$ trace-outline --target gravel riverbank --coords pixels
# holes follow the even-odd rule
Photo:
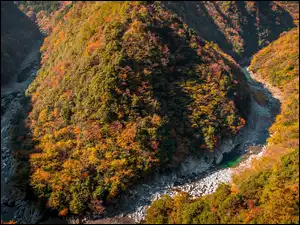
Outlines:
[[[213,153],[208,153],[200,158],[190,156],[178,169],[166,174],[158,174],[149,182],[137,185],[127,194],[123,195],[117,207],[113,208],[103,219],[96,214],[91,217],[87,217],[82,221],[85,223],[101,223],[105,220],[115,221],[112,219],[128,218],[137,223],[141,222],[145,217],[145,213],[151,202],[166,194],[173,196],[179,191],[185,191],[194,197],[198,197],[204,195],[213,193],[217,188],[220,183],[230,183],[233,173],[250,165],[253,159],[262,156],[266,148],[264,145],[269,135],[268,129],[271,126],[280,110],[280,103],[278,99],[273,97],[272,93],[262,84],[254,80],[247,70],[247,68],[242,68],[252,92],[251,101],[251,106],[247,123],[237,136],[223,141],[219,149]],[[228,168],[222,169],[216,165],[222,161],[223,155],[234,150],[240,157],[247,155],[246,159],[241,161],[235,168]],[[248,146],[256,146],[262,149],[259,153],[252,153],[248,151]],[[75,221],[70,220],[71,223]]]
[[[211,153],[205,153],[202,157],[190,156],[176,169],[168,172],[155,174],[152,178],[140,184],[138,184],[125,194],[121,196],[120,200],[116,206],[112,206],[108,211],[107,215],[95,215],[87,216],[83,219],[83,223],[120,223],[141,222],[145,217],[145,213],[151,202],[166,194],[173,196],[179,191],[185,191],[195,197],[213,193],[221,182],[231,182],[232,174],[237,171],[250,165],[253,158],[262,156],[267,147],[263,147],[261,152],[257,153],[252,153],[248,151],[248,146],[264,146],[269,134],[268,130],[274,121],[275,117],[279,112],[280,106],[279,99],[281,99],[280,92],[269,85],[264,85],[254,80],[259,80],[257,76],[251,73],[248,73],[247,68],[242,68],[252,92],[251,99],[251,106],[247,123],[237,136],[222,141],[220,148]],[[1,219],[7,221],[13,219],[20,223],[35,223],[42,218],[42,214],[33,203],[25,199],[25,193],[17,193],[9,187],[9,179],[14,172],[10,147],[10,131],[15,114],[23,107],[21,103],[25,91],[36,75],[38,69],[39,59],[39,48],[41,43],[38,43],[24,61],[20,71],[21,72],[30,68],[28,75],[24,81],[20,82],[15,81],[9,86],[4,87],[1,91],[1,105],[5,110],[1,117],[1,208]],[[246,159],[241,162],[234,168],[222,168],[218,165],[222,162],[225,154],[233,152],[241,157],[247,155]],[[79,221],[69,218],[69,223],[76,223]]]

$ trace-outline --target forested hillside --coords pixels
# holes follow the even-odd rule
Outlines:
[[[72,5],[72,1],[17,1],[16,4],[18,5],[19,9],[23,11],[32,21],[36,22],[41,30],[42,31],[48,34],[50,33],[55,25],[68,11],[71,7]]]
[[[296,26],[297,25],[298,27],[299,23],[299,1],[274,1],[274,3],[278,5],[282,8],[288,12],[289,12],[293,19]]]
[[[256,54],[251,63],[250,69],[266,80],[282,90],[283,96],[281,111],[275,122],[270,129],[271,136],[268,140],[268,147],[267,151],[262,158],[253,162],[251,168],[237,174],[234,178],[234,183],[230,185],[223,185],[218,188],[217,192],[211,195],[196,199],[192,199],[187,194],[183,193],[173,198],[166,196],[154,202],[148,210],[146,219],[146,223],[232,223],[257,223],[261,224],[265,223],[269,224],[299,223],[299,116],[299,30],[296,28],[286,33],[282,34],[280,38]]]
[[[69,212],[79,214],[88,209],[102,211],[99,202],[104,201],[109,202],[140,178],[163,165],[164,168],[182,161],[186,155],[203,151],[212,151],[219,143],[221,138],[236,134],[246,122],[240,115],[247,111],[247,86],[242,73],[233,60],[215,45],[201,38],[175,15],[162,7],[161,3],[131,2],[76,2],[55,27],[42,46],[42,66],[37,77],[26,92],[31,98],[33,107],[28,119],[34,140],[39,142],[30,158],[32,175],[31,184],[40,198],[48,199],[48,205],[59,210],[62,216]]]
[[[31,77],[22,85],[6,86],[7,96],[1,120],[1,141],[7,142],[1,146],[1,164],[2,170],[1,189],[7,192],[1,199],[3,220],[11,222],[39,221],[55,214],[71,223],[79,219],[79,223],[100,219],[114,223],[110,218],[146,223],[216,223],[299,223],[299,1],[167,1],[13,1],[1,3],[1,86],[17,75],[18,68],[34,42],[42,38],[41,32],[47,35],[40,50],[42,54],[41,68],[32,66],[39,58],[39,45],[36,49],[36,57],[27,63],[24,77]],[[252,154],[244,151],[251,145],[264,144],[267,137],[266,150],[261,158],[252,161],[251,166],[234,175],[223,174],[224,161],[234,160],[238,163],[242,156],[249,159]],[[248,74],[242,72],[240,65],[247,66],[251,59],[249,70],[264,86],[252,81]],[[265,93],[270,85],[280,93],[281,110],[274,123],[280,104],[275,98],[278,93]],[[164,193],[174,193],[173,190],[189,190],[172,197],[166,195],[152,202]],[[217,187],[224,179],[227,183],[232,177],[232,183],[220,185],[215,193]],[[23,96],[30,79],[34,79]],[[197,198],[201,193],[209,194]]]
[[[299,1],[184,1],[161,1],[165,6],[178,14],[189,27],[196,30],[200,36],[209,41],[212,41],[218,44],[222,50],[229,54],[237,60],[245,59],[246,55],[248,57],[277,38],[281,32],[299,24]],[[68,11],[72,5],[72,1],[17,1],[19,8],[31,18],[37,22],[43,31],[50,33],[54,26]]]
[[[260,51],[259,54],[254,55],[253,59],[250,66],[250,70],[254,72],[259,74],[261,78],[265,79],[268,82],[284,91],[287,89],[288,84],[298,76],[299,72],[299,37],[298,32],[300,31],[296,28],[288,32],[284,32],[279,39],[271,43],[268,47]]]
[[[204,39],[217,43],[223,51],[227,52],[237,60],[243,59],[250,56],[263,47],[267,45],[278,37],[280,33],[295,25],[293,23],[293,18],[289,12],[294,16],[294,20],[297,20],[297,15],[299,12],[299,2],[261,1],[165,1],[164,4],[169,8],[175,11],[189,26],[197,31]]]
[[[1,85],[9,82],[12,78],[12,77],[17,75],[18,69],[20,64],[34,43],[39,39],[41,39],[41,35],[38,29],[35,24],[30,21],[27,16],[22,13],[16,6],[13,2],[5,1],[1,2]],[[8,24],[7,21],[11,21]]]

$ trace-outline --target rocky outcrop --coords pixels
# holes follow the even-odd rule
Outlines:
[[[1,89],[1,196],[2,220],[6,221],[13,220],[18,223],[33,224],[38,222],[42,218],[43,214],[34,202],[24,199],[26,198],[26,194],[13,185],[13,180],[11,180],[15,173],[15,165],[12,154],[14,150],[12,149],[11,142],[11,128],[18,120],[17,114],[26,108],[24,104],[25,91],[29,83],[31,83],[35,76],[39,66],[38,64],[40,55],[39,52],[39,48],[42,43],[37,41],[21,65],[19,71],[29,68],[26,78],[22,83],[15,82],[8,85]]]
[[[27,201],[18,200],[16,203],[17,210],[15,211],[14,216],[14,220],[18,223],[32,224],[36,224],[39,220],[41,220],[43,216],[43,212],[38,208],[36,206],[34,203]]]
[[[6,95],[1,96],[1,116],[5,113],[6,109],[10,103],[11,103],[13,99],[19,95],[19,92],[14,92],[10,93]]]

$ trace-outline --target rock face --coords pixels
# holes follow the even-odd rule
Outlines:
[[[223,154],[221,153],[217,155],[215,161],[216,164],[218,164],[222,161],[223,157]]]
[[[14,92],[10,93],[6,95],[1,96],[1,114],[2,116],[5,112],[5,111],[8,106],[12,101],[18,94],[18,92]]]
[[[26,14],[29,18],[31,21],[35,22],[36,20],[36,13],[35,13],[31,11],[30,11],[27,13]]]
[[[20,66],[19,71],[29,68],[24,81],[19,83],[15,82],[9,84],[2,88],[1,89],[1,208],[4,208],[1,215],[1,219],[5,221],[14,220],[18,223],[25,223],[29,224],[36,223],[41,219],[43,215],[42,211],[38,208],[34,202],[25,201],[26,193],[20,191],[14,187],[12,185],[10,178],[14,175],[15,171],[12,155],[11,142],[11,136],[10,132],[12,125],[17,119],[17,113],[24,108],[22,101],[24,97],[26,89],[29,83],[31,83],[35,76],[39,65],[38,64],[40,55],[39,50],[41,42],[36,42],[30,52]]]
[[[19,205],[17,205],[17,209],[14,214],[14,220],[18,223],[32,224],[36,224],[43,216],[43,212],[39,209],[38,209],[34,203],[27,201],[20,201],[19,199]]]
[[[263,83],[266,88],[270,91],[275,98],[281,101],[282,101],[282,93],[279,88],[277,88],[274,86],[270,84],[270,83],[258,76],[254,73],[253,72],[248,70],[248,67],[247,70],[251,77],[259,82]]]
[[[218,151],[215,154],[215,162],[216,164],[220,164],[220,162],[221,162],[223,158],[223,154],[226,153],[230,152],[231,150],[235,148],[236,144],[234,143],[234,139],[227,139],[223,141],[220,146]]]

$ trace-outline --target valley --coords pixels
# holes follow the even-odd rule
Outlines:
[[[206,154],[200,157],[191,157],[182,163],[178,169],[163,174],[159,173],[142,184],[135,186],[128,194],[121,197],[122,199],[108,214],[108,218],[115,216],[112,220],[117,220],[117,218],[127,217],[138,223],[142,222],[145,218],[145,213],[147,208],[153,201],[166,194],[173,196],[178,192],[183,191],[188,192],[192,197],[197,197],[213,193],[221,182],[227,183],[231,182],[232,173],[239,171],[241,169],[251,165],[251,160],[262,156],[264,147],[266,140],[269,136],[268,131],[280,109],[280,103],[278,99],[274,98],[272,94],[263,84],[256,81],[251,77],[246,68],[243,69],[252,93],[261,93],[268,104],[260,105],[255,99],[255,95],[251,94],[251,106],[246,126],[236,136],[231,139],[225,140],[216,153]],[[222,169],[216,163],[220,155],[232,152],[240,157],[247,156],[233,168],[228,168]],[[102,220],[97,220],[97,215],[85,218],[85,223],[102,223]],[[248,147],[258,146],[261,150],[255,153],[249,153]]]
[[[161,223],[166,224],[189,223],[263,223],[267,221],[278,223],[295,223],[299,209],[299,195],[297,158],[299,150],[298,89],[299,34],[295,3],[266,1],[262,3],[253,1],[241,2],[200,1],[192,2],[92,2],[54,1],[36,2],[1,3],[6,19],[10,11],[22,18],[26,15],[22,29],[18,30],[20,21],[15,20],[11,30],[7,23],[1,33],[4,47],[1,74],[1,223],[53,224],[98,224]],[[26,26],[31,32],[21,41],[20,36]],[[12,49],[22,45],[27,47],[16,53]],[[42,32],[46,35],[42,41]]]
[[[244,66],[243,71],[250,87],[251,93],[251,105],[246,125],[238,134],[230,139],[224,140],[217,151],[212,153],[207,153],[198,157],[189,157],[175,170],[163,173],[156,173],[141,184],[134,187],[127,194],[123,195],[117,205],[109,207],[106,216],[102,214],[84,217],[83,223],[101,223],[106,220],[113,221],[122,221],[128,219],[138,223],[144,220],[146,210],[152,201],[165,194],[173,196],[179,191],[185,191],[196,197],[212,193],[215,191],[219,183],[231,181],[232,173],[250,164],[252,158],[261,156],[262,152],[249,153],[248,147],[256,146],[262,149],[268,137],[268,130],[274,121],[275,116],[279,113],[280,104],[278,99],[274,98],[269,90],[261,83],[255,81]],[[7,193],[6,182],[13,173],[12,160],[9,146],[10,136],[9,131],[11,127],[10,121],[17,120],[16,115],[26,106],[19,103],[24,96],[25,89],[32,81],[36,75],[38,67],[31,66],[32,62],[39,62],[39,49],[40,43],[36,43],[31,52],[25,60],[21,69],[30,67],[27,79],[21,83],[15,82],[8,87],[2,88],[2,97],[8,96],[13,92],[18,92],[18,97],[13,99],[6,107],[6,112],[1,118],[2,155],[7,156],[2,159],[2,180],[1,184],[2,192],[8,195],[1,195],[6,199],[12,199],[16,198],[14,207],[4,206],[9,205],[6,201],[2,201],[3,205],[3,216],[2,220],[30,221],[29,218],[39,219],[38,215],[33,215],[24,211],[27,201],[22,197]],[[234,168],[226,168],[222,169],[222,157],[229,153],[238,159],[243,158]],[[262,104],[255,98],[256,94],[261,94],[266,103]],[[70,222],[77,220],[71,217]]]

